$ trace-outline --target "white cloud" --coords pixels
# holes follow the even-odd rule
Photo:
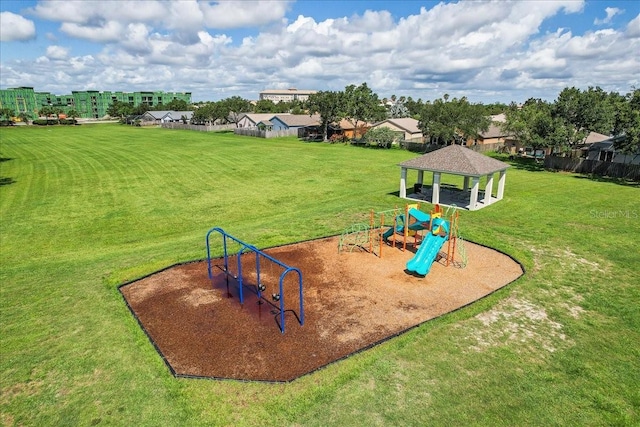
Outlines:
[[[261,26],[282,20],[292,1],[282,0],[256,1],[248,1],[238,2],[224,0],[216,2],[212,4],[205,2],[199,4],[205,19],[205,24],[208,28],[223,29]]]
[[[617,8],[607,7],[606,9],[605,7],[606,16],[604,19],[600,19],[596,18],[593,23],[596,25],[610,24],[614,16],[621,14],[625,11],[624,10]]]
[[[122,38],[124,30],[123,24],[115,21],[109,21],[105,22],[102,22],[98,25],[86,25],[73,22],[66,22],[61,25],[61,31],[72,37],[78,38],[95,42],[116,42]]]
[[[149,89],[149,76],[153,74],[153,86],[165,90],[191,90],[195,99],[216,99],[215,95],[256,98],[259,91],[267,87],[295,87],[324,90],[340,90],[347,85],[365,82],[381,96],[395,94],[432,99],[446,92],[454,96],[469,94],[498,97],[505,102],[531,97],[554,97],[566,85],[584,87],[595,84],[605,88],[638,85],[637,71],[640,67],[640,15],[629,22],[624,31],[611,28],[576,35],[564,28],[541,35],[542,24],[552,16],[581,12],[585,3],[568,0],[530,3],[517,1],[443,3],[397,20],[387,11],[367,11],[360,15],[322,20],[300,15],[290,20],[283,19],[289,2],[265,2],[242,8],[233,2],[147,1],[143,9],[138,2],[96,2],[87,7],[85,2],[44,2],[35,7],[34,13],[50,12],[49,19],[61,21],[61,29],[67,36],[104,44],[102,51],[91,56],[71,57],[60,41],[55,41],[40,60],[3,64],[0,84],[9,86],[19,78],[43,91],[62,86],[36,73],[72,77],[73,87],[94,88],[105,90]],[[226,33],[212,29],[269,24],[267,28],[253,36],[235,41]]]
[[[582,36],[576,36],[569,39],[564,44],[557,47],[557,55],[570,58],[591,58],[595,60],[614,59],[617,55],[624,54],[626,48],[620,44],[621,34],[614,30],[608,29],[590,32]]]
[[[49,59],[58,60],[62,60],[67,59],[69,54],[69,50],[68,49],[61,46],[52,45],[47,47],[46,51],[46,55]]]
[[[69,22],[86,26],[105,21],[118,21],[123,23],[138,22],[160,22],[165,18],[170,10],[170,4],[160,1],[150,0],[142,2],[138,1],[100,1],[90,0],[78,1],[54,1],[39,2],[31,11],[34,15],[46,20],[61,22]]]
[[[36,36],[36,31],[34,22],[23,17],[23,16],[9,12],[0,12],[0,41],[4,42],[15,41],[24,41],[34,39]]]
[[[283,18],[291,3],[287,0],[251,1],[232,1],[224,0],[216,2],[190,0],[168,1],[147,0],[143,2],[139,1],[101,1],[89,0],[79,1],[53,1],[41,2],[30,11],[42,19],[67,23],[74,23],[85,27],[98,26],[105,21],[117,21],[124,24],[133,23],[152,24],[162,29],[195,30],[206,28],[224,29],[260,26],[276,22]]]
[[[628,23],[625,33],[626,37],[631,38],[639,38],[640,36],[640,14],[637,15],[637,16]]]

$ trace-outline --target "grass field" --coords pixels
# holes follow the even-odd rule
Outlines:
[[[640,425],[640,190],[637,186],[569,174],[534,171],[518,163],[508,171],[504,200],[483,210],[461,214],[461,230],[466,238],[509,252],[526,266],[526,277],[480,302],[422,326],[384,344],[288,384],[174,379],[128,310],[116,288],[119,284],[177,262],[205,257],[204,233],[216,225],[260,248],[339,233],[370,209],[381,210],[404,204],[397,195],[400,172],[396,164],[416,155],[401,150],[373,150],[337,145],[303,143],[291,138],[266,140],[214,134],[105,125],[66,127],[0,129],[0,420],[3,425],[441,425],[593,425]]]

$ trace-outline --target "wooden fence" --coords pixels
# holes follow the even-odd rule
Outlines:
[[[467,148],[471,149],[471,150],[482,153],[501,150],[504,146],[504,143],[488,143],[484,144],[480,144],[467,146]]]
[[[544,167],[547,169],[568,171],[572,172],[627,179],[635,181],[640,181],[640,165],[636,164],[626,164],[622,163],[570,158],[547,156],[544,162]]]
[[[161,126],[162,128],[175,129],[179,129],[196,131],[209,132],[218,131],[231,130],[235,129],[235,124],[215,125],[196,125],[186,124],[175,122],[170,122],[166,123],[162,123]]]
[[[438,149],[444,147],[444,145],[427,143],[407,141],[401,141],[401,147],[409,151],[420,153],[427,153]],[[495,151],[500,149],[505,145],[501,143],[493,143],[491,144],[482,144],[471,146],[466,147],[474,151],[484,153],[484,152]]]
[[[254,137],[265,138],[273,138],[289,136],[298,136],[298,129],[294,129],[274,131],[269,131],[261,130],[254,128],[234,128],[234,134]]]

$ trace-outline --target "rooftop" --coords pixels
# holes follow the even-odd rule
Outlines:
[[[480,176],[489,174],[507,169],[509,165],[505,163],[474,151],[468,148],[458,145],[450,145],[423,155],[419,157],[408,160],[399,164],[399,166],[409,169],[423,170],[469,176]]]

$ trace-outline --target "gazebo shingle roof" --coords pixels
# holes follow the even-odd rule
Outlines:
[[[468,176],[480,176],[489,174],[507,169],[510,165],[474,151],[468,148],[458,145],[451,145],[440,149],[430,152],[419,157],[408,160],[399,164],[403,168],[419,170],[424,170]]]

